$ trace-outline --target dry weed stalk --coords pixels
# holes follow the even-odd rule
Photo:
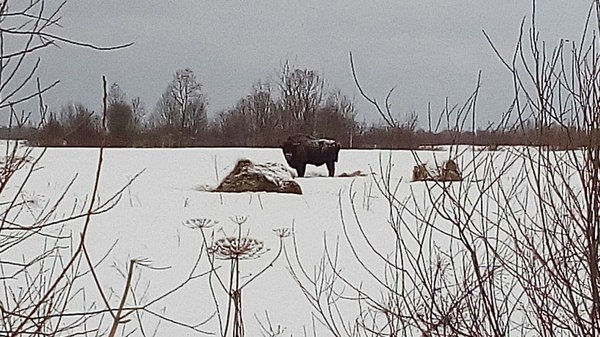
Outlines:
[[[264,241],[249,237],[249,231],[243,228],[248,220],[245,216],[229,217],[235,228],[235,235],[226,235],[221,238],[215,239],[215,232],[213,226],[220,222],[210,219],[191,219],[184,222],[186,226],[200,231],[202,238],[201,247],[206,250],[208,263],[210,267],[208,281],[219,325],[220,335],[224,337],[230,335],[236,337],[241,337],[245,335],[245,323],[243,313],[242,290],[266,272],[280,257],[284,247],[283,239],[290,235],[290,230],[286,228],[280,228],[272,230],[279,239],[279,247],[272,259],[259,271],[244,277],[241,262],[249,260],[258,260],[271,250],[264,246]],[[227,300],[225,305],[219,300],[217,291],[218,287],[226,294]],[[225,261],[227,268],[222,268],[227,271],[224,276],[218,272],[222,267],[216,260]],[[223,227],[218,230],[223,231]]]
[[[537,128],[536,139],[546,139],[558,128],[566,138],[562,149],[539,146],[505,148],[498,152],[467,151],[460,147],[454,147],[463,159],[464,181],[451,184],[435,181],[412,185],[410,196],[398,196],[398,179],[391,175],[389,166],[382,165],[376,183],[389,208],[387,249],[368,233],[373,224],[364,224],[354,188],[350,189],[348,197],[352,210],[347,214],[341,211],[345,242],[365,276],[357,280],[342,272],[337,262],[338,249],[326,250],[322,262],[315,266],[316,274],[290,259],[297,266],[292,273],[321,323],[335,336],[596,336],[600,334],[600,89],[600,56],[597,37],[600,31],[600,1],[592,1],[580,43],[561,40],[553,49],[540,39],[535,20],[536,4],[534,0],[530,29],[526,31],[524,19],[514,53],[505,59],[495,48],[490,37],[486,36],[513,79],[515,98],[498,127],[527,129],[532,122]],[[480,79],[477,88],[464,106],[445,109],[441,117],[461,131],[470,117],[473,124]],[[394,117],[374,99],[366,97],[387,121]],[[357,316],[342,315],[349,302],[359,307]],[[366,284],[375,284],[377,289],[367,289]],[[418,153],[414,152],[415,160],[420,163]],[[384,266],[383,272],[373,265]]]
[[[150,313],[162,320],[182,325],[201,333],[208,333],[199,328],[203,323],[191,326],[159,314],[152,306],[179,289],[175,289],[143,304],[129,305],[128,294],[135,299],[135,288],[130,282],[135,266],[151,267],[139,259],[131,262],[122,299],[116,306],[102,283],[103,276],[97,272],[98,267],[106,258],[114,246],[102,257],[93,256],[88,249],[89,228],[93,218],[114,208],[119,202],[123,194],[142,172],[135,175],[121,189],[101,200],[98,194],[104,157],[103,146],[99,150],[91,193],[82,200],[71,201],[70,193],[77,176],[73,177],[59,194],[48,200],[38,198],[28,191],[30,179],[40,167],[40,162],[46,151],[36,151],[16,141],[7,141],[5,154],[0,163],[0,285],[3,290],[0,296],[0,336],[37,336],[116,335],[118,326],[125,335],[137,330],[135,326],[124,324],[134,313],[138,319],[140,332],[145,335],[140,312]],[[44,86],[36,76],[42,59],[34,55],[41,50],[58,44],[69,44],[97,50],[113,50],[126,47],[130,44],[107,47],[72,40],[53,33],[60,27],[62,9],[67,1],[55,3],[43,0],[22,1],[0,1],[0,108],[10,108],[10,129],[22,127],[28,123],[31,113],[16,113],[18,105],[38,98],[40,111],[40,123],[44,125],[47,109],[43,102],[43,94],[57,85],[59,80]],[[106,80],[103,78],[104,106],[103,122],[106,115]]]

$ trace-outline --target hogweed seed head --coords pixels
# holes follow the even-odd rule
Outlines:
[[[209,246],[209,253],[213,254],[218,258],[223,260],[246,259],[256,259],[262,256],[268,249],[264,250],[264,243],[256,239],[245,237],[240,238],[236,237],[227,237],[216,240],[210,248]]]
[[[24,204],[26,204],[30,206],[31,207],[43,207],[44,203],[45,203],[44,196],[37,194],[33,193],[29,193],[25,191],[21,192],[21,198]]]
[[[183,222],[184,225],[190,228],[194,229],[198,229],[209,228],[219,223],[218,222],[218,221],[206,218],[198,218],[194,219],[189,219]]]
[[[277,229],[273,229],[274,234],[280,238],[285,238],[290,236],[291,234],[291,229],[289,228],[275,228]]]
[[[234,223],[239,226],[243,225],[248,219],[248,217],[246,216],[234,216],[229,219]]]

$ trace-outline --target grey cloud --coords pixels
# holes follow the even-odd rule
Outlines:
[[[63,14],[65,27],[60,34],[107,45],[133,41],[135,46],[123,51],[102,53],[70,47],[44,52],[44,75],[47,81],[58,77],[62,82],[61,87],[48,95],[47,102],[55,109],[72,99],[97,108],[100,102],[99,85],[102,74],[120,84],[130,96],[140,96],[148,107],[152,108],[174,71],[183,67],[191,67],[205,85],[212,112],[231,106],[248,91],[254,81],[273,77],[283,59],[297,60],[296,65],[321,71],[332,87],[337,87],[350,96],[358,95],[350,74],[348,51],[354,52],[361,82],[370,93],[381,98],[393,86],[397,86],[394,107],[400,113],[414,111],[425,115],[428,101],[440,110],[447,95],[456,104],[465,99],[473,89],[478,71],[483,70],[483,85],[480,98],[481,120],[494,119],[496,111],[507,108],[511,97],[510,78],[483,37],[482,29],[488,32],[501,52],[510,54],[515,45],[521,19],[529,15],[530,2],[522,0],[491,1],[469,0],[437,1],[374,0],[370,1],[310,0],[179,1],[121,0],[102,1],[80,0],[69,2]],[[538,4],[540,29],[548,31],[543,37],[555,42],[562,37],[576,38],[581,29],[587,6],[584,2],[569,2],[549,0]],[[362,115],[374,120],[376,116],[371,107],[357,98]]]

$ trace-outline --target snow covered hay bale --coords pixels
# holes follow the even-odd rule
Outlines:
[[[212,191],[217,192],[272,192],[283,193],[302,194],[302,191],[298,183],[292,180],[292,175],[284,165],[279,163],[254,163],[247,159],[240,159],[237,163],[232,171],[225,177],[217,188]]]
[[[451,159],[449,159],[443,163],[443,166],[441,167],[440,174],[438,180],[451,181],[462,181],[463,179],[461,174],[455,161]]]
[[[425,163],[420,164],[416,165],[413,167],[412,176],[412,181],[421,181],[432,180],[432,175],[430,172],[430,170]]]
[[[429,168],[425,163],[413,166],[412,181],[462,181],[463,179],[461,174],[455,161],[451,159],[449,159],[442,164],[442,166],[435,168]]]

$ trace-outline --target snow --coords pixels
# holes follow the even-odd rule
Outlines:
[[[109,202],[113,195],[122,190],[122,196],[111,210],[92,217],[87,235],[87,243],[91,259],[98,264],[97,271],[102,286],[110,296],[111,305],[117,306],[125,283],[126,268],[130,259],[136,259],[153,268],[136,268],[134,287],[138,302],[146,303],[182,283],[194,269],[203,237],[201,229],[215,240],[235,237],[237,232],[236,217],[247,219],[241,227],[244,234],[265,244],[261,257],[240,262],[244,280],[250,279],[270,264],[276,253],[281,239],[288,253],[293,255],[295,242],[303,266],[311,275],[326,249],[331,251],[339,244],[338,270],[358,282],[369,280],[357,266],[352,252],[345,242],[347,236],[359,243],[361,235],[355,227],[358,220],[366,226],[369,239],[383,250],[392,249],[388,202],[377,186],[377,181],[389,178],[391,186],[398,186],[396,194],[399,198],[424,195],[425,183],[410,183],[411,170],[416,163],[415,154],[405,151],[342,149],[336,172],[363,171],[369,175],[350,178],[329,178],[325,167],[308,166],[306,178],[296,178],[305,194],[301,195],[266,193],[211,193],[202,190],[201,186],[216,186],[242,157],[257,163],[286,163],[280,149],[219,148],[191,148],[187,149],[108,149],[104,150],[97,203]],[[21,170],[4,193],[3,198],[19,192],[34,199],[31,217],[39,217],[64,193],[64,200],[55,213],[64,216],[88,209],[100,150],[77,148],[31,148],[30,158],[42,157],[22,192],[18,189],[28,170]],[[286,330],[284,335],[301,335],[313,329],[312,310],[290,273],[286,260],[283,255],[246,287],[243,293],[244,316],[247,336],[261,336],[259,318],[264,325],[267,313],[272,324]],[[214,301],[208,286],[208,276],[192,279],[180,290],[152,305],[152,309],[172,319],[191,324],[209,319],[214,311]],[[3,255],[3,259],[26,259],[40,250],[40,239],[33,239]],[[51,233],[71,234],[71,246],[75,248],[85,219],[76,219],[62,227],[52,226]],[[159,336],[196,335],[191,329],[163,321],[159,326]],[[420,151],[416,154],[421,161],[430,163],[441,162],[454,154],[447,151]],[[91,279],[81,278],[80,286],[86,288],[86,306],[96,300],[95,308],[102,307]],[[382,271],[380,260],[369,257],[370,249],[358,246],[358,253],[366,255],[374,270]],[[214,317],[200,329],[218,334],[219,323]],[[150,332],[156,325],[156,318],[146,313],[142,318]],[[221,267],[217,272],[226,278],[228,261],[216,261]],[[284,166],[267,164],[269,168],[277,168],[277,174],[290,174]],[[469,149],[457,162],[460,166],[474,154]],[[127,331],[139,328],[133,320],[123,326]],[[196,273],[206,272],[208,267],[205,262],[197,266]],[[217,298],[225,304],[223,290],[216,287]],[[293,229],[294,237],[280,237],[288,229]],[[62,248],[59,252],[68,256],[73,248]],[[349,306],[347,320],[357,308]],[[363,287],[376,289],[376,284],[367,283]],[[343,224],[350,230],[345,234]],[[317,324],[316,330],[325,330]]]
[[[252,167],[247,170],[251,173],[256,173],[263,176],[268,180],[273,183],[280,186],[283,180],[284,181],[293,179],[291,171],[282,163],[264,162],[266,163],[255,163]]]

